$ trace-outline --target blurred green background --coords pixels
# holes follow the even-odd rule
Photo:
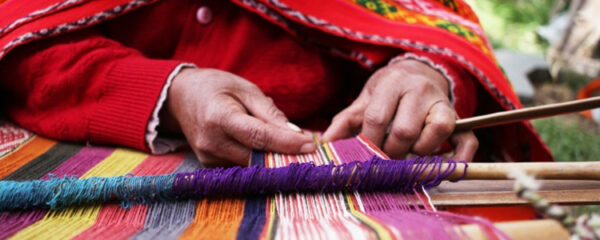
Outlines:
[[[495,49],[507,49],[519,52],[545,56],[549,44],[537,35],[536,31],[538,27],[549,23],[556,0],[466,0],[477,13],[482,24]],[[597,123],[578,114],[565,115],[531,121],[542,138],[548,145],[557,161],[600,161],[600,133]],[[590,79],[567,74],[562,79],[551,81],[551,88],[549,98],[556,97],[552,95],[568,95],[572,100],[580,88]],[[600,212],[600,205],[570,207],[571,211],[576,214],[595,212]],[[539,105],[544,103],[535,100],[528,105]],[[536,96],[541,91],[546,91],[547,89],[536,89]],[[562,99],[553,99],[558,102],[566,100]],[[564,94],[557,94],[557,92],[567,92]]]
[[[539,26],[545,25],[549,22],[556,0],[466,0],[477,13],[482,24],[495,49],[506,49],[543,56],[550,45],[537,35],[536,31]],[[575,114],[569,115],[531,121],[552,151],[557,161],[579,161],[600,160],[600,134],[595,123]],[[571,96],[575,96],[577,91],[588,79],[572,76],[555,83],[556,87],[564,88],[571,91]],[[534,102],[530,105],[541,104],[538,102]]]
[[[537,27],[547,24],[555,2],[555,0],[466,0],[477,13],[482,24],[495,49],[496,48],[504,48],[516,50],[522,52],[543,54],[548,44],[540,41],[535,32]]]

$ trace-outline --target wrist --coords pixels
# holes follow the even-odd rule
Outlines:
[[[181,133],[181,128],[179,123],[176,117],[176,108],[182,104],[176,99],[180,96],[181,87],[185,87],[183,83],[196,69],[194,66],[185,66],[176,74],[167,93],[167,97],[165,101],[165,107],[160,111],[159,116],[161,120],[158,130],[162,132],[170,134],[174,134]]]
[[[450,89],[449,79],[448,81],[445,76],[436,69],[429,64],[419,60],[408,58],[396,58],[389,61],[388,67],[396,68],[397,69],[401,69],[405,74],[416,75],[420,76],[427,80],[432,82],[436,86],[440,88],[449,98],[451,94]]]

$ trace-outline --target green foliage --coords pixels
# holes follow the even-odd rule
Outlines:
[[[580,216],[578,215],[593,213],[600,214],[600,205],[582,205],[584,206],[579,206],[573,207],[571,208],[574,215],[575,216]]]
[[[541,25],[547,24],[549,20],[549,15],[554,5],[555,0],[466,0],[474,9],[491,41],[495,48],[506,48],[529,53],[537,53],[541,54],[548,45],[539,39],[535,31]]]
[[[547,43],[539,39],[536,33],[537,28],[548,23],[550,13],[556,0],[466,0],[478,14],[480,21],[494,48],[505,48],[527,53],[536,53],[542,55],[547,47]],[[600,132],[593,130],[586,129],[577,121],[567,121],[562,117],[533,120],[534,126],[542,138],[548,145],[557,161],[581,161],[600,160]],[[566,72],[561,74],[567,85],[573,90],[578,89],[589,80],[575,74]],[[581,214],[595,212],[600,214],[600,205],[586,205],[569,207],[576,217]]]
[[[569,71],[561,71],[558,76],[559,81],[566,83],[566,84],[572,91],[576,92],[580,89],[585,85],[590,82],[593,78],[584,75]]]
[[[576,122],[568,123],[561,118],[557,117],[551,118],[534,120],[533,125],[543,139],[548,145],[557,161],[587,161],[600,160],[600,133],[588,130],[584,131],[580,124]]]
[[[552,118],[540,119],[532,121],[534,126],[542,138],[548,145],[557,161],[587,161],[600,160],[600,132],[591,130],[585,131],[579,123],[567,123],[562,117],[554,117]],[[568,207],[574,216],[591,213],[600,213],[600,205],[581,205],[579,206],[572,206]]]

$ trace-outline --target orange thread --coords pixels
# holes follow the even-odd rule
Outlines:
[[[587,98],[591,96],[596,92],[600,90],[600,78],[598,78],[588,83],[583,87],[579,90],[578,94],[577,99],[582,99]],[[585,110],[587,111],[582,111],[581,114],[588,118],[593,120],[592,113],[591,115],[591,110]]]
[[[30,141],[19,148],[0,159],[0,165],[2,165],[2,168],[0,168],[0,179],[1,179],[7,176],[44,153],[49,149],[54,146],[57,142],[43,137],[38,136],[34,136]]]
[[[244,199],[228,199],[210,200],[204,199],[198,203],[194,220],[179,239],[235,239],[243,216],[244,208]]]

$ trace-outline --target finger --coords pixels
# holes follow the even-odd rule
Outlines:
[[[412,152],[418,155],[424,156],[432,153],[451,135],[456,123],[456,114],[447,101],[437,101],[431,108],[426,118],[424,127],[419,137],[412,147]]]
[[[370,101],[364,112],[361,134],[370,140],[379,147],[382,147],[387,130],[398,107],[399,98],[400,93],[397,87],[390,87],[383,84],[376,89],[371,96]]]
[[[253,86],[245,89],[245,93],[241,95],[240,101],[250,114],[261,120],[275,125],[283,128],[290,129],[288,125],[288,120],[284,113],[276,106],[271,98],[266,96],[262,93],[258,87]]]
[[[223,128],[224,132],[244,145],[254,149],[294,154],[297,153],[308,153],[316,150],[316,146],[311,137],[306,135],[275,126],[271,124],[267,123],[241,112],[233,112],[224,122]]]
[[[250,148],[244,146],[233,139],[223,134],[219,134],[219,136],[213,136],[196,139],[191,146],[196,155],[203,164],[215,165],[220,165],[222,164],[227,165],[236,164],[245,166],[248,165],[252,152]]]
[[[334,117],[331,124],[323,134],[322,139],[324,142],[328,142],[350,137],[354,136],[358,133],[362,123],[362,119],[364,106],[361,101],[356,101],[351,105],[345,109]]]
[[[422,107],[428,103],[423,103],[422,98],[419,94],[409,93],[402,98],[400,103],[389,134],[383,147],[384,151],[392,158],[403,158],[418,138],[422,130],[425,118],[426,118],[428,108]]]
[[[461,160],[471,162],[475,154],[479,145],[479,143],[476,137],[472,131],[467,131],[453,134],[450,138],[451,144],[455,146],[455,153],[452,158],[456,160]]]

